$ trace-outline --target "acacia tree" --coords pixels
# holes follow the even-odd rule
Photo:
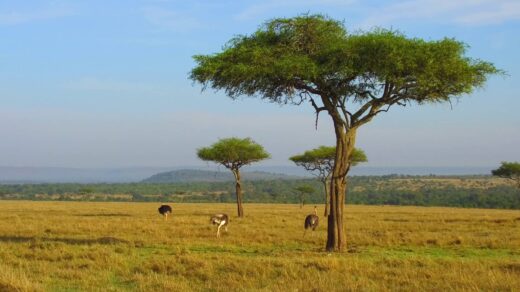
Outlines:
[[[358,129],[369,122],[377,115],[396,105],[404,106],[413,103],[424,104],[450,101],[463,94],[467,94],[484,84],[488,76],[500,72],[490,63],[465,56],[466,44],[450,38],[429,41],[417,38],[409,38],[396,31],[378,29],[366,32],[348,33],[342,22],[320,15],[303,15],[292,18],[279,18],[268,21],[251,35],[244,35],[233,38],[220,53],[193,56],[197,64],[191,72],[191,79],[216,90],[224,90],[227,95],[234,99],[244,95],[255,96],[280,104],[301,104],[308,100],[316,112],[316,124],[320,112],[326,112],[332,120],[336,141],[335,163],[332,171],[326,249],[330,251],[341,251],[346,245],[343,223],[343,213],[347,183],[346,176],[351,167],[350,158],[354,150]]]
[[[204,161],[211,161],[220,164],[229,169],[230,169],[234,176],[235,180],[236,194],[238,217],[243,217],[244,215],[242,204],[242,190],[241,183],[240,168],[246,165],[266,159],[270,157],[269,153],[266,152],[263,147],[249,138],[242,139],[233,137],[231,138],[222,139],[208,147],[204,147],[197,150],[197,156]]]
[[[302,167],[317,177],[319,181],[323,184],[325,200],[325,204],[324,217],[328,216],[329,202],[328,193],[329,195],[329,185],[334,163],[336,152],[335,146],[320,146],[317,148],[306,151],[302,154],[296,155],[289,158],[292,161],[297,165]],[[350,163],[352,167],[362,162],[368,162],[366,155],[362,149],[355,148],[350,158]]]
[[[305,195],[308,195],[314,193],[314,191],[315,191],[313,187],[308,185],[303,185],[298,187],[297,186],[294,190],[297,192],[299,199],[300,205],[300,209],[303,207],[304,203],[304,199]]]
[[[498,169],[492,170],[492,175],[513,180],[516,184],[518,189],[520,189],[520,163],[516,162],[501,162],[501,166]]]

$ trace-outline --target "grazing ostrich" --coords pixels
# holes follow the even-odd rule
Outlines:
[[[307,230],[308,229],[312,228],[313,232],[315,230],[318,225],[319,221],[319,217],[317,215],[317,209],[315,205],[314,208],[314,214],[310,214],[306,216],[304,226],[305,230],[304,231],[304,237]]]
[[[164,220],[167,221],[168,215],[172,213],[172,209],[171,206],[167,205],[161,205],[158,209],[159,213],[164,216]]]
[[[213,225],[218,225],[217,232],[217,238],[221,237],[220,236],[220,228],[223,227],[224,227],[226,232],[227,232],[227,226],[229,222],[229,219],[227,214],[214,214],[210,219],[210,223],[215,224]]]

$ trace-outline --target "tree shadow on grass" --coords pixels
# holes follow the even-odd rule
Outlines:
[[[88,245],[99,244],[106,245],[124,243],[129,243],[129,241],[113,237],[102,237],[93,239],[69,238],[54,238],[48,237],[14,236],[0,236],[0,242],[13,243],[38,242],[59,242],[72,245]]]

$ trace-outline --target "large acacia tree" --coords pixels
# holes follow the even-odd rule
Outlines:
[[[233,137],[222,139],[208,147],[204,147],[197,150],[197,156],[204,161],[211,161],[220,164],[229,169],[230,169],[234,176],[235,180],[236,194],[238,217],[243,217],[244,215],[242,204],[242,193],[240,168],[246,165],[266,159],[270,157],[269,153],[266,152],[263,147],[249,138],[242,139]]]
[[[288,159],[292,161],[297,165],[314,174],[323,185],[325,198],[325,205],[324,216],[328,216],[329,210],[329,187],[331,175],[333,170],[336,153],[336,150],[334,146],[320,146],[317,148],[306,151],[302,154],[294,155]],[[350,163],[352,167],[362,162],[367,162],[367,156],[363,150],[355,148],[350,157]]]
[[[343,212],[347,182],[346,178],[351,166],[349,157],[353,154],[358,129],[369,122],[377,115],[397,105],[402,106],[414,103],[421,104],[447,102],[461,95],[471,93],[475,88],[483,85],[489,75],[499,72],[491,63],[466,57],[466,44],[454,39],[428,40],[409,38],[398,32],[380,29],[364,32],[348,33],[342,22],[320,15],[303,15],[295,18],[279,18],[268,21],[253,34],[234,37],[219,53],[193,56],[197,64],[190,74],[192,79],[216,90],[224,90],[229,97],[234,98],[245,95],[254,96],[280,104],[309,102],[316,112],[316,122],[320,112],[326,112],[332,120],[336,141],[336,154],[330,189],[330,207],[328,219],[328,232],[326,249],[341,251],[346,245],[343,223]]]

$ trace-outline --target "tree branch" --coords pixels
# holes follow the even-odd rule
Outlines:
[[[407,97],[407,90],[409,89],[409,85],[406,85],[397,89],[393,83],[386,81],[383,89],[383,93],[381,97],[373,99],[366,103],[352,115],[352,125],[358,126],[366,123],[370,121],[373,117],[382,112],[386,112],[395,104],[406,106],[405,101]],[[385,105],[387,108],[382,109]],[[405,92],[400,92],[405,89]]]
[[[406,106],[406,104],[401,102],[404,98],[404,97],[397,95],[390,99],[378,99],[378,102],[373,103],[370,108],[370,111],[364,116],[357,120],[356,119],[355,125],[358,126],[362,125],[370,121],[378,114],[382,112],[388,112],[389,109],[395,104]],[[384,106],[388,106],[384,109],[380,109]]]
[[[318,107],[313,98],[309,95],[309,99],[311,103],[311,104],[315,110],[316,116],[315,127],[316,131],[318,126],[319,113],[324,110],[326,110],[326,107]]]
[[[306,170],[311,172],[311,174],[312,174],[320,179],[320,181],[327,177],[328,173],[330,173],[331,170],[321,162],[317,162],[319,161],[313,163],[309,162],[297,162],[296,165],[301,166]]]
[[[352,123],[352,124],[356,124],[361,118],[364,113],[368,110],[372,110],[372,109],[379,101],[379,99],[374,99],[368,102],[367,102],[362,106],[353,114],[351,119]]]
[[[346,100],[348,100],[344,97],[345,98],[340,99],[340,109],[341,109],[344,116],[344,119],[348,129],[350,126],[352,119],[352,113],[347,110],[346,107]]]
[[[348,129],[350,126],[348,122],[346,121],[346,117],[343,119],[337,109],[338,108],[337,101],[336,97],[334,99],[336,102],[333,103],[327,96],[323,95],[321,97],[324,106],[336,124],[341,124]]]
[[[368,90],[363,90],[365,91],[355,91],[355,94],[362,97],[367,97],[367,96],[371,98],[372,99],[377,99],[377,98],[372,92]]]
[[[298,89],[307,91],[308,92],[314,94],[319,95],[323,94],[321,93],[323,92],[318,89],[308,85],[304,81],[300,79],[296,79],[295,81],[295,85],[294,87]]]

